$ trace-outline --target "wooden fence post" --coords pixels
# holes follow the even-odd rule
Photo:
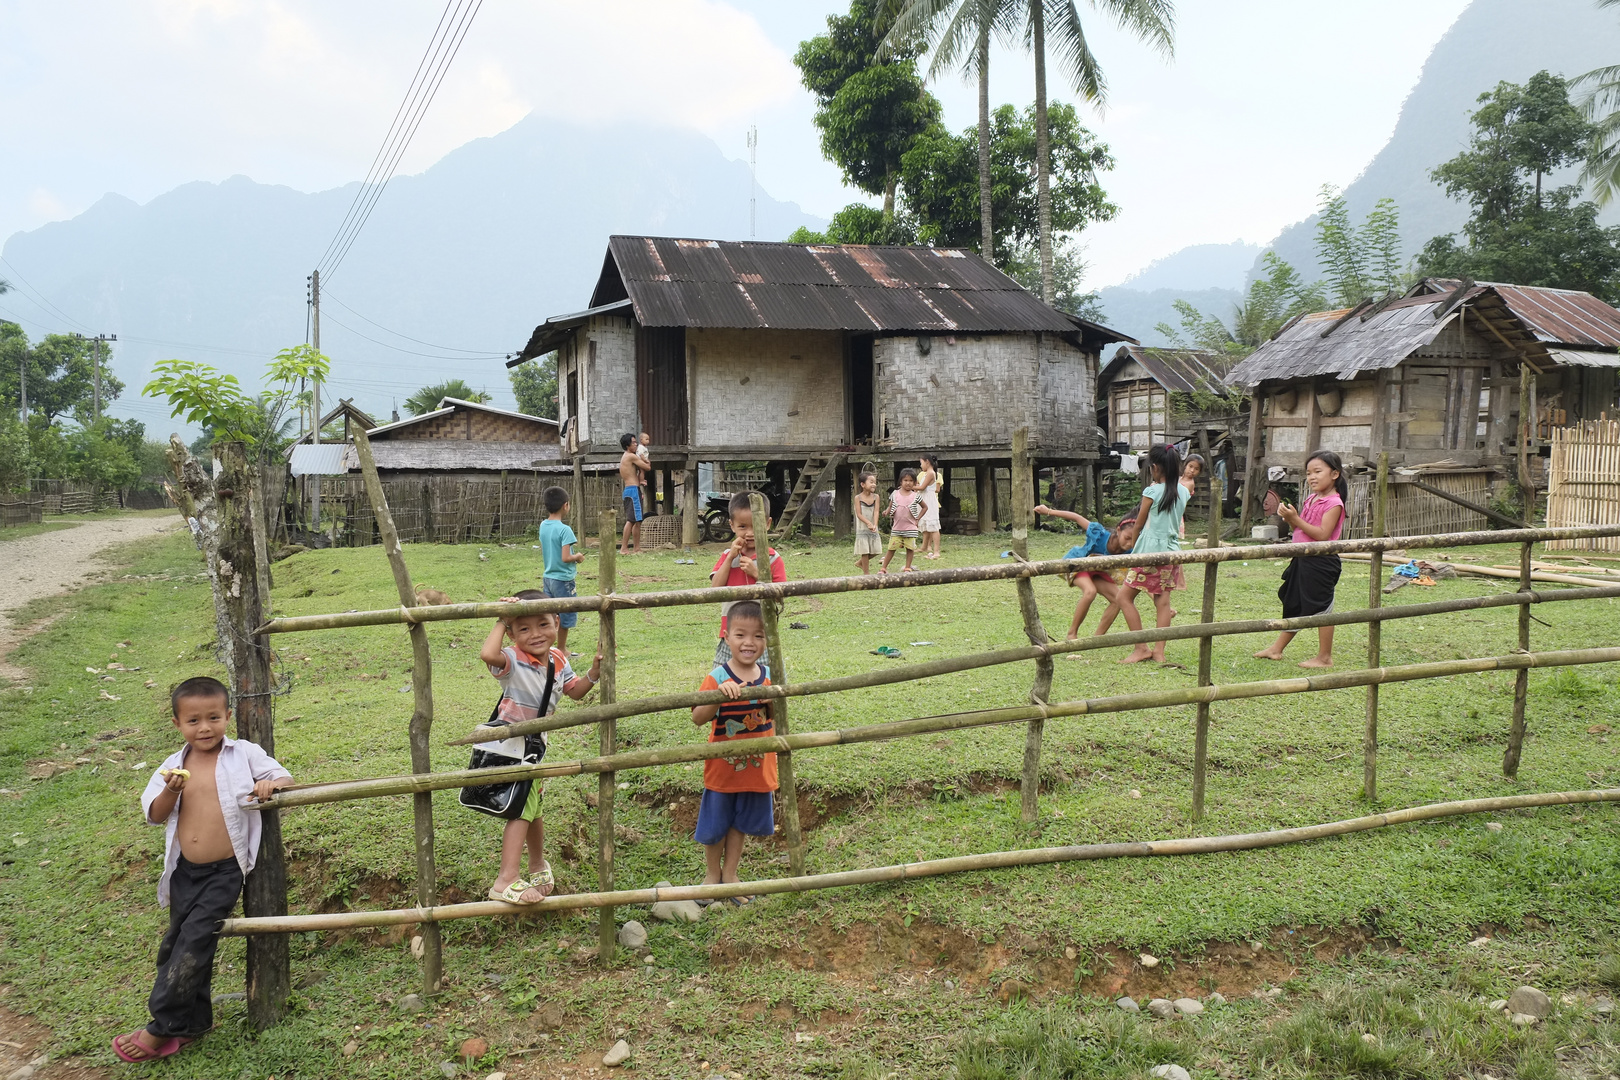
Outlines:
[[[1028,560],[1028,533],[1034,519],[1034,476],[1028,446],[1028,428],[1021,428],[1013,433],[1010,485],[1013,504],[1011,549],[1020,560]],[[1028,823],[1038,818],[1039,772],[1044,720],[1038,718],[1028,721],[1021,777],[1021,820]],[[1015,585],[1025,632],[1032,645],[1046,645],[1051,640],[1040,621],[1031,578],[1021,576]],[[1049,702],[1055,664],[1049,654],[1043,654],[1036,661],[1036,674],[1030,692],[1031,704],[1043,705]]]
[[[1367,687],[1364,739],[1363,745],[1364,761],[1363,797],[1371,802],[1377,799],[1377,784],[1376,780],[1379,718],[1379,687],[1373,683]],[[1369,491],[1370,511],[1370,535],[1375,538],[1387,535],[1387,506],[1389,455],[1386,450],[1379,454],[1375,487]],[[1375,609],[1381,606],[1383,554],[1382,550],[1371,553],[1368,607]],[[1372,621],[1368,629],[1368,667],[1375,668],[1381,665],[1381,621]]]
[[[1192,818],[1195,823],[1203,818],[1208,754],[1209,704],[1206,700],[1196,705],[1194,769],[1192,796]],[[1214,622],[1219,563],[1213,562],[1205,564],[1203,599],[1200,623]],[[1221,517],[1221,502],[1212,485],[1205,547],[1220,547]],[[1205,636],[1199,640],[1198,686],[1211,685],[1213,637]]]
[[[615,824],[614,808],[616,772],[599,773],[598,793],[599,889],[610,892],[614,887]],[[616,701],[616,611],[605,607],[599,614],[599,648],[603,657],[600,675],[600,703],[607,704]],[[599,514],[599,594],[608,595],[616,590],[616,563],[618,532],[616,511],[606,510]],[[617,946],[616,916],[614,907],[602,907],[599,913],[598,942],[598,960],[604,966],[612,966]],[[605,756],[616,752],[616,720],[609,718],[599,723],[599,752]]]
[[[779,789],[783,808],[784,831],[791,873],[795,876],[805,875],[805,855],[797,795],[795,771],[791,752],[778,752]],[[780,600],[762,599],[760,604],[766,632],[770,677],[773,685],[787,685],[785,652],[779,631]],[[764,559],[756,559],[756,582],[766,585],[771,581],[768,538],[758,523],[768,519],[768,504],[758,491],[750,491],[749,500],[756,531],[756,543],[765,542]],[[772,717],[774,735],[785,737],[790,734],[787,700],[777,699],[763,702]]]
[[[1248,536],[1252,522],[1252,510],[1259,502],[1252,497],[1262,452],[1261,403],[1260,385],[1250,388],[1249,432],[1244,467],[1243,491],[1240,506],[1239,530],[1241,535]]]
[[[1526,727],[1526,712],[1529,669],[1520,669],[1516,672],[1512,719],[1508,743],[1504,754],[1503,775],[1513,780],[1517,774]],[[1532,591],[1532,543],[1526,542],[1521,545],[1519,592],[1526,593]],[[1530,643],[1530,604],[1520,604],[1518,611],[1518,652],[1528,652]]]
[[[367,435],[356,426],[353,437],[367,494],[402,606],[415,606],[415,593]],[[432,661],[424,625],[412,622],[409,627],[412,656],[413,711],[408,728],[413,773],[424,774],[432,772],[429,740],[433,718]],[[418,906],[427,907],[437,903],[435,833],[431,792],[418,792],[413,797],[413,818],[416,864],[416,890]],[[442,938],[437,923],[422,923],[424,993],[435,994],[442,990]]]
[[[682,495],[682,516],[681,541],[683,548],[689,550],[699,542],[701,525],[700,512],[699,472],[697,458],[689,456],[686,461]]]

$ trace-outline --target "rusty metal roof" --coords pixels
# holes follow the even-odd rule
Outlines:
[[[1052,308],[975,254],[960,249],[741,242],[638,236],[613,236],[590,307],[595,308],[627,297],[632,301],[637,321],[646,326],[668,326],[950,333],[1036,332],[1083,333],[1102,344],[1131,338]]]
[[[1582,291],[1479,281],[1495,291],[1514,315],[1543,343],[1616,349],[1620,349],[1620,311],[1587,292]],[[1459,282],[1453,279],[1429,278],[1414,287],[1413,294],[1444,292],[1455,288]]]
[[[1327,375],[1347,380],[1362,372],[1392,368],[1436,338],[1466,308],[1472,319],[1482,319],[1515,349],[1528,351],[1538,363],[1547,362],[1546,348],[1505,303],[1494,286],[1472,286],[1459,298],[1455,289],[1445,293],[1411,296],[1368,308],[1344,309],[1309,314],[1287,325],[1231,370],[1227,381],[1232,385],[1250,389],[1263,381]]]
[[[1170,390],[1186,393],[1196,391],[1220,394],[1226,391],[1226,379],[1235,362],[1234,358],[1205,350],[1143,347],[1135,344],[1123,344],[1098,375],[1098,386],[1111,382],[1112,371],[1132,358],[1142,365],[1156,381]]]

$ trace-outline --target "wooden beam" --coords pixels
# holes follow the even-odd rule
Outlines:
[[[1020,428],[1013,434],[1013,454],[1010,469],[1013,509],[1011,549],[1019,560],[1028,560],[1028,533],[1034,522],[1034,467],[1028,448],[1028,428]],[[1038,819],[1039,773],[1044,717],[1036,717],[1028,721],[1021,775],[1021,820],[1029,824]],[[1019,606],[1026,636],[1032,646],[1045,646],[1050,639],[1041,622],[1030,578],[1019,578],[1016,586]],[[1042,705],[1050,699],[1054,667],[1050,653],[1042,651],[1036,660],[1036,673],[1029,695],[1031,704]]]

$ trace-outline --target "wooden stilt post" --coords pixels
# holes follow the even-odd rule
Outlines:
[[[699,543],[700,527],[700,498],[698,474],[698,462],[696,458],[689,456],[686,461],[682,503],[682,547],[689,549]]]
[[[844,541],[850,538],[853,527],[853,467],[847,463],[837,467],[835,474],[835,491],[833,515],[833,533],[835,541]]]
[[[1513,780],[1517,775],[1526,727],[1526,712],[1528,689],[1528,669],[1520,669],[1516,674],[1512,718],[1508,744],[1504,754],[1503,775]],[[1526,542],[1521,545],[1519,592],[1532,591],[1532,543]],[[1530,651],[1530,605],[1520,605],[1518,620],[1518,650],[1524,654]]]
[[[994,506],[994,471],[990,462],[981,460],[974,465],[975,475],[976,509],[980,535],[988,535],[995,529]]]
[[[1209,703],[1205,701],[1196,705],[1194,764],[1192,798],[1192,818],[1194,822],[1202,820],[1204,811],[1208,750],[1208,735],[1210,719]],[[1205,565],[1203,599],[1200,622],[1209,623],[1215,621],[1215,612],[1219,563],[1212,562]],[[1220,547],[1222,501],[1216,496],[1212,485],[1205,547]],[[1213,637],[1205,636],[1199,641],[1198,686],[1211,686]],[[1206,452],[1206,472],[1210,468]]]
[[[573,520],[570,526],[583,545],[583,539],[586,535],[585,520],[585,510],[586,498],[583,483],[582,456],[576,453],[572,460],[573,474]]]
[[[426,774],[432,771],[429,743],[433,718],[432,661],[424,626],[414,622],[408,627],[413,661],[412,672],[413,710],[409,725],[409,741],[413,774]],[[415,605],[415,593],[366,433],[357,427],[353,436],[368,496],[402,606],[409,607]],[[431,791],[413,795],[413,819],[416,862],[416,893],[419,906],[437,904],[434,819]],[[424,993],[435,994],[442,990],[442,942],[438,925],[430,922],[422,924]]]
[[[1248,535],[1252,524],[1252,510],[1259,502],[1252,496],[1262,459],[1261,387],[1257,385],[1250,390],[1249,433],[1244,468],[1244,476],[1239,525],[1240,535]]]
[[[599,773],[597,814],[599,849],[598,881],[601,891],[611,891],[614,886],[615,822],[614,808],[616,772]],[[606,704],[616,701],[616,612],[609,608],[599,612],[599,648],[603,657],[600,672],[600,702]],[[617,513],[608,509],[599,515],[599,594],[607,595],[616,591]],[[613,965],[617,944],[617,927],[614,907],[603,907],[599,914],[598,941],[598,960],[604,967]],[[605,719],[599,725],[599,751],[604,756],[616,753],[616,719]]]
[[[791,872],[795,877],[805,875],[805,855],[797,796],[795,770],[791,752],[783,751],[778,754],[778,781],[783,814],[784,831]],[[766,631],[769,675],[773,685],[785,685],[788,678],[784,649],[779,631],[779,617],[782,605],[779,600],[763,599],[760,603]],[[749,497],[751,511],[756,525],[756,544],[764,544],[763,550],[758,550],[756,581],[762,584],[770,583],[769,549],[764,530],[757,524],[768,519],[768,506],[763,495],[754,490]],[[764,703],[771,712],[774,734],[785,737],[790,734],[786,699],[775,699]]]
[[[1379,717],[1379,687],[1374,684],[1367,687],[1364,739],[1364,774],[1363,797],[1369,801],[1377,800],[1377,760]],[[1382,451],[1379,456],[1375,486],[1369,491],[1370,509],[1370,536],[1378,537],[1386,536],[1389,453]],[[1383,551],[1376,551],[1371,555],[1368,607],[1375,609],[1381,606]],[[1369,623],[1368,638],[1368,667],[1377,668],[1381,663],[1381,621]]]
[[[1010,483],[1013,503],[1013,515],[1011,548],[1019,559],[1028,560],[1028,533],[1034,518],[1034,475],[1028,447],[1028,429],[1020,428],[1013,435]],[[1028,721],[1021,777],[1021,821],[1033,822],[1038,818],[1039,775],[1041,748],[1044,730],[1044,719],[1036,718]],[[1040,621],[1031,579],[1024,577],[1017,580],[1016,589],[1026,635],[1032,645],[1046,645],[1050,639]],[[1036,660],[1036,674],[1030,693],[1031,704],[1045,705],[1050,699],[1054,665],[1051,655],[1043,654]]]

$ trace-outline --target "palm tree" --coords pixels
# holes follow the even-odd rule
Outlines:
[[[1036,150],[1039,245],[1043,299],[1050,303],[1054,292],[1051,226],[1050,167],[1046,66],[1047,35],[1050,24],[1059,63],[1069,77],[1076,92],[1100,108],[1106,104],[1107,84],[1097,57],[1092,50],[1074,0],[1028,0],[1024,40],[1034,55],[1036,90]],[[1108,15],[1116,23],[1170,57],[1174,49],[1174,0],[1086,0],[1092,9]],[[1620,0],[1602,0],[1614,4]]]
[[[1607,205],[1620,191],[1620,65],[1609,65],[1585,73],[1571,82],[1571,87],[1584,86],[1589,91],[1580,104],[1586,116],[1595,126],[1581,180],[1590,185],[1593,199],[1601,206]],[[1598,7],[1620,7],[1620,0],[1597,0]]]
[[[437,409],[441,400],[447,397],[454,398],[477,404],[487,403],[493,399],[488,393],[474,390],[460,378],[454,378],[444,382],[422,388],[405,400],[404,405],[407,411],[414,415],[419,415]]]
[[[978,138],[981,223],[981,256],[993,262],[994,246],[990,160],[990,128],[989,79],[990,45],[992,31],[1009,38],[1016,29],[1021,0],[892,0],[900,6],[882,48],[887,51],[908,40],[923,40],[933,52],[927,75],[931,79],[960,62],[964,76],[977,75],[978,87]]]

